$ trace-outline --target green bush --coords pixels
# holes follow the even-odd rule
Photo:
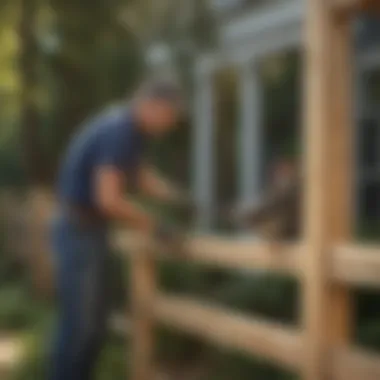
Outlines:
[[[126,343],[123,339],[117,338],[110,339],[103,352],[101,358],[97,372],[97,380],[109,380],[124,379],[128,379],[129,372],[130,354]]]
[[[110,267],[111,265],[110,273],[112,273],[112,277],[110,277],[109,284],[110,289],[109,294],[112,309],[124,311],[126,306],[129,302],[129,272],[130,270],[129,265],[129,261],[125,257],[125,253],[121,253],[117,254],[115,253],[110,256]]]
[[[380,352],[380,318],[366,321],[358,329],[358,343],[368,348]]]
[[[25,348],[21,362],[17,366],[15,370],[12,375],[10,380],[39,380],[44,378],[46,361],[45,362],[46,354],[46,335],[42,333],[41,329],[39,328],[28,333],[25,337]]]
[[[160,328],[157,334],[156,356],[158,361],[162,363],[171,363],[176,366],[194,361],[201,358],[206,346],[201,340],[194,338],[182,333],[179,333],[170,329]]]
[[[48,350],[51,340],[48,333],[50,329],[46,325],[37,328],[33,330],[25,336],[25,343],[26,347],[22,361],[18,365],[9,380],[40,380],[46,378],[46,373],[48,354]],[[107,344],[102,354],[97,371],[97,380],[103,380],[126,379],[128,372],[128,360],[129,355],[124,341],[113,337]]]
[[[380,226],[378,222],[364,221],[360,221],[355,232],[356,232],[356,236],[360,241],[364,241],[377,242],[380,240]]]
[[[26,181],[25,172],[22,163],[22,155],[16,140],[8,141],[1,141],[0,152],[0,187],[7,187],[12,186],[18,189],[26,187]]]
[[[199,293],[207,287],[207,271],[203,268],[195,265],[179,263],[172,261],[162,262],[159,268],[159,278],[160,288],[171,293],[191,295]]]
[[[250,314],[253,313],[264,317],[278,320],[288,323],[296,324],[298,317],[298,290],[297,283],[292,279],[271,274],[262,273],[260,274],[240,275],[219,289],[214,297],[216,302],[236,310]]]
[[[246,380],[256,379],[269,380],[296,380],[297,376],[274,367],[266,362],[238,354],[234,354],[228,353],[223,350],[215,350],[213,358],[210,364],[210,372],[205,377],[199,380],[229,380],[233,379]]]
[[[24,329],[30,327],[38,322],[46,311],[46,308],[33,300],[27,293],[23,284],[9,284],[0,289],[0,330],[14,331],[15,330]]]
[[[160,288],[167,292],[183,295],[192,296],[209,300],[212,300],[214,292],[223,285],[228,284],[234,276],[227,271],[216,269],[212,269],[200,265],[189,263],[185,263],[173,260],[160,263],[159,270],[159,284]]]
[[[161,362],[173,368],[191,368],[195,365],[200,364],[203,369],[203,375],[197,380],[229,380],[233,379],[246,380],[256,379],[269,380],[295,380],[298,378],[293,374],[277,368],[261,360],[248,357],[240,354],[228,352],[224,350],[203,343],[201,339],[194,338],[182,333],[175,332],[169,329],[160,329],[158,336],[157,353],[157,359]]]

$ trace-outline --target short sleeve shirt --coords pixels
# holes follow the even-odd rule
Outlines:
[[[60,169],[58,181],[59,202],[81,206],[92,209],[96,208],[94,200],[94,171],[101,166],[111,166],[125,173],[129,182],[133,185],[136,179],[136,174],[144,152],[145,138],[134,119],[131,111],[123,107],[113,107],[87,122],[77,135],[73,139],[69,146]]]

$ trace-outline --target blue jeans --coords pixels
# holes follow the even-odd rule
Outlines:
[[[109,246],[107,240],[107,232],[105,226],[83,226],[64,215],[60,215],[53,221],[52,232],[52,243],[55,256],[56,280],[56,287],[59,306],[58,323],[49,370],[48,380],[88,380],[93,378],[93,371],[105,337],[107,319],[110,307],[108,300],[109,272]]]

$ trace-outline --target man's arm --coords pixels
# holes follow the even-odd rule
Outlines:
[[[150,215],[128,199],[125,199],[124,194],[125,185],[128,186],[125,182],[125,175],[119,170],[112,166],[101,166],[97,168],[95,175],[95,200],[98,207],[107,217],[125,222],[134,228],[147,232],[152,232],[156,227],[155,222],[151,215]]]
[[[176,186],[160,176],[156,170],[148,165],[144,164],[140,169],[139,174],[139,186],[142,192],[146,195],[153,198],[166,202],[170,202],[179,203],[185,201],[186,197],[183,191],[182,191]]]

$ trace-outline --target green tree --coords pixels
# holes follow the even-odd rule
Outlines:
[[[140,59],[135,38],[120,22],[119,14],[127,3],[121,0],[106,1],[102,0],[91,1],[81,0],[50,0],[50,5],[54,15],[54,20],[49,27],[49,32],[56,42],[56,48],[45,52],[45,63],[51,72],[53,80],[51,86],[55,100],[51,111],[54,116],[48,123],[49,128],[54,128],[54,133],[50,134],[52,139],[49,143],[57,153],[54,162],[53,171],[62,150],[65,146],[69,137],[86,117],[106,103],[121,97],[133,86],[140,75]]]
[[[38,49],[35,30],[38,14],[39,1],[35,0],[20,0],[20,12],[21,12],[19,29],[20,39],[20,67],[21,89],[21,106],[20,119],[23,153],[24,151],[24,164],[26,168],[29,179],[35,182],[44,182],[46,179],[46,158],[41,144],[40,133],[40,115],[36,100],[36,95],[38,83]]]

